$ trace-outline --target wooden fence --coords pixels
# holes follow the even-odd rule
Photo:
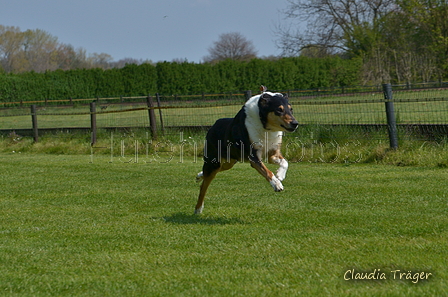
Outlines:
[[[97,129],[104,128],[121,128],[148,127],[154,140],[158,137],[173,129],[198,128],[206,129],[212,125],[216,119],[224,117],[233,117],[252,93],[247,92],[242,94],[233,94],[232,98],[219,99],[215,96],[213,101],[210,97],[205,97],[200,100],[191,100],[184,98],[163,97],[159,95],[140,97],[132,105],[108,101],[111,98],[102,98],[90,103],[88,111],[84,106],[77,107],[69,106],[59,107],[55,113],[55,108],[44,105],[32,104],[26,113],[23,108],[14,108],[2,109],[0,113],[0,130],[7,131],[16,131],[22,129],[28,129],[32,131],[35,142],[39,141],[39,130],[46,129],[89,129],[92,135],[91,143],[95,144],[97,140]],[[301,125],[352,126],[363,127],[367,129],[382,127],[387,129],[391,148],[396,148],[398,144],[397,139],[398,127],[406,127],[407,131],[413,131],[417,130],[422,133],[436,133],[448,136],[448,91],[443,90],[428,92],[407,92],[395,91],[393,99],[391,85],[384,85],[382,91],[366,93],[362,96],[356,96],[348,95],[343,98],[335,95],[317,98],[306,96],[295,97],[291,96],[290,100],[294,108],[295,115]]]

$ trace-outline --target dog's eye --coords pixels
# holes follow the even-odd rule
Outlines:
[[[275,113],[279,115],[283,113],[284,111],[284,110],[283,106],[281,106],[277,108],[275,112]]]

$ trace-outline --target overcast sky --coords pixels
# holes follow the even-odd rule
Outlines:
[[[115,61],[125,58],[130,58],[157,61],[171,61],[175,59],[186,59],[191,62],[200,62],[204,56],[208,54],[207,50],[222,33],[239,32],[254,44],[259,56],[279,55],[280,51],[276,47],[277,38],[274,33],[276,25],[280,23],[283,16],[280,11],[286,8],[287,0],[125,0],[0,0],[0,25],[20,27],[22,31],[29,29],[41,29],[58,38],[58,42],[70,44],[76,48],[82,47],[89,53],[106,53],[111,55]]]

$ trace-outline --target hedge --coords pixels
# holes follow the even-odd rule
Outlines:
[[[31,72],[18,74],[0,74],[0,102],[7,102],[28,101],[35,100],[75,98],[89,98],[119,96],[139,96],[158,93],[165,95],[189,95],[205,93],[219,93],[240,92],[246,90],[257,90],[261,83],[274,90],[305,89],[348,86],[359,84],[359,75],[361,67],[361,60],[345,60],[338,57],[318,58],[292,57],[275,60],[255,59],[248,62],[243,62],[228,60],[214,64],[206,63],[202,64],[169,62],[161,62],[156,64],[128,65],[120,69],[80,69],[64,71],[59,70],[42,73]]]

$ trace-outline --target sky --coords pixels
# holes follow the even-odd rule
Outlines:
[[[260,57],[281,54],[276,45],[275,27],[282,23],[284,16],[281,12],[287,7],[287,0],[116,0],[0,0],[0,25],[18,27],[23,31],[30,29],[41,29],[58,38],[59,43],[70,44],[75,48],[83,48],[89,53],[107,53],[116,61],[126,58],[149,60],[154,62],[178,60],[185,60],[199,63],[208,54],[208,50],[222,33],[239,32],[253,43]]]

